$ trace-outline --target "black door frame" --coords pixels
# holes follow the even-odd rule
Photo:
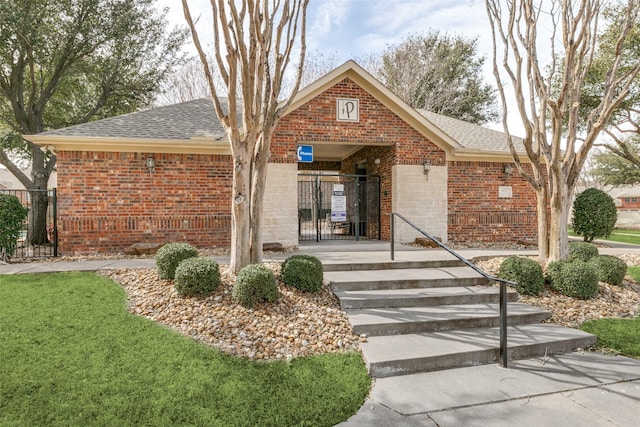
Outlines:
[[[298,241],[351,240],[358,241],[362,238],[381,239],[380,198],[380,177],[376,175],[310,173],[298,172]],[[329,186],[338,183],[344,184],[347,201],[348,221],[332,223],[330,219],[332,193]],[[361,208],[362,203],[367,210],[363,221],[361,217],[362,213]]]

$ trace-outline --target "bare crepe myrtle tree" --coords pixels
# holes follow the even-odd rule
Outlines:
[[[517,1],[485,0],[486,8],[493,35],[493,68],[503,108],[503,127],[515,162],[520,173],[534,189],[537,197],[539,254],[541,261],[546,262],[567,258],[568,252],[568,220],[573,192],[589,152],[614,111],[629,94],[633,82],[640,71],[640,61],[629,63],[623,62],[625,42],[633,27],[637,25],[640,1],[632,0],[620,3],[624,9],[610,65],[604,74],[599,101],[584,119],[579,115],[585,78],[598,48],[598,32],[604,6],[612,2],[592,0],[574,1],[569,0]],[[516,151],[507,120],[510,107],[514,107],[522,122],[525,134],[523,140],[527,158],[523,159]],[[541,54],[550,58],[549,63],[542,63]],[[538,33],[546,28],[551,29],[547,35]],[[525,159],[531,165],[530,170],[523,166]]]
[[[182,0],[183,10],[207,79],[217,117],[223,125],[230,141],[233,163],[232,199],[231,270],[237,272],[245,265],[262,262],[263,203],[270,143],[276,125],[298,90],[304,65],[307,0],[210,0],[213,22],[213,61],[224,83],[226,91],[217,90],[206,52],[202,46],[187,0]],[[295,84],[286,98],[281,100],[282,85],[292,57],[298,55]]]

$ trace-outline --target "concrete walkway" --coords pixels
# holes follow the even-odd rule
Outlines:
[[[378,379],[374,383],[368,399],[356,415],[340,425],[345,427],[376,426],[636,426],[640,417],[640,361],[624,357],[585,352],[511,362],[508,370],[495,365],[487,365]],[[389,244],[377,242],[338,242],[301,245],[299,253],[312,253],[326,263],[340,263],[389,261]],[[103,269],[154,267],[154,259],[122,259],[116,260],[53,262],[40,262],[0,265],[0,274],[12,274],[75,271],[95,271]],[[451,259],[451,255],[439,250],[396,246],[396,261],[415,261],[431,259]],[[467,259],[515,254],[536,255],[535,250],[496,250],[471,249],[458,251]],[[640,247],[632,245],[620,245],[614,248],[600,249],[603,254],[640,253]],[[291,254],[265,254],[265,260],[279,261]],[[228,257],[215,257],[220,263],[228,262]]]

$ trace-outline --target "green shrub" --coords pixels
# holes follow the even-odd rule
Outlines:
[[[598,280],[613,285],[621,285],[627,270],[627,264],[622,260],[616,257],[608,255],[599,255],[590,259],[589,263],[594,266],[598,275]]]
[[[174,285],[177,291],[180,295],[191,296],[197,296],[206,295],[214,291],[220,284],[220,277],[219,266],[217,262],[207,258],[192,257],[184,260],[179,264],[175,271],[175,278]]]
[[[578,259],[584,261],[589,261],[592,257],[597,256],[599,252],[597,247],[590,243],[584,242],[570,242],[569,245],[569,259],[571,260]]]
[[[155,257],[158,275],[160,279],[166,279],[173,280],[175,277],[175,271],[182,260],[198,256],[197,249],[186,243],[168,243],[160,248],[157,252]]]
[[[283,261],[281,265],[281,271],[284,271],[286,266],[290,261],[295,260],[307,260],[314,263],[315,264],[321,269],[322,269],[322,264],[320,260],[316,257],[312,255],[304,254],[295,254],[290,256]]]
[[[595,188],[590,188],[577,195],[573,205],[573,229],[576,234],[583,236],[584,240],[589,242],[598,237],[608,237],[614,229],[617,219],[617,211],[613,198],[603,191]]]
[[[562,269],[564,265],[572,261],[566,260],[558,260],[560,261],[555,261],[548,263],[545,275],[545,280],[548,285],[553,289],[558,290],[554,285],[559,282]]]
[[[504,260],[500,267],[498,277],[517,283],[516,289],[520,294],[527,295],[535,295],[541,292],[544,285],[544,281],[543,270],[539,263],[532,259],[528,258],[514,256],[510,256]]]
[[[322,287],[323,281],[323,268],[321,263],[317,258],[308,256],[304,257],[298,256],[295,258],[290,257],[283,263],[282,272],[282,279],[285,284],[307,292],[317,292]]]
[[[236,282],[232,290],[232,298],[238,303],[248,308],[252,308],[255,304],[266,301],[273,302],[277,300],[278,296],[278,290],[276,280],[272,271],[268,268],[262,265],[252,264],[241,269],[238,274]]]
[[[15,252],[17,248],[17,243],[22,227],[23,221],[26,219],[28,212],[27,208],[22,205],[17,196],[6,194],[0,194],[0,261],[8,261]]]
[[[561,293],[568,296],[577,298],[586,299],[593,298],[598,292],[598,275],[594,266],[587,262],[576,259],[570,262],[561,262],[558,271],[552,275],[552,287]]]

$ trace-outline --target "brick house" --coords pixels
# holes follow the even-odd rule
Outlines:
[[[306,239],[389,239],[389,212],[399,212],[444,241],[513,241],[519,239],[535,239],[537,230],[535,193],[515,171],[504,134],[469,123],[409,107],[353,61],[349,61],[300,91],[277,127],[270,151],[264,210],[264,241],[293,246]],[[58,191],[58,220],[60,253],[116,252],[136,242],[186,241],[197,247],[228,246],[230,241],[231,154],[224,130],[217,121],[210,100],[202,99],[73,126],[32,136],[33,141],[57,153]],[[395,233],[398,241],[409,241],[418,236],[408,227],[400,226]]]

